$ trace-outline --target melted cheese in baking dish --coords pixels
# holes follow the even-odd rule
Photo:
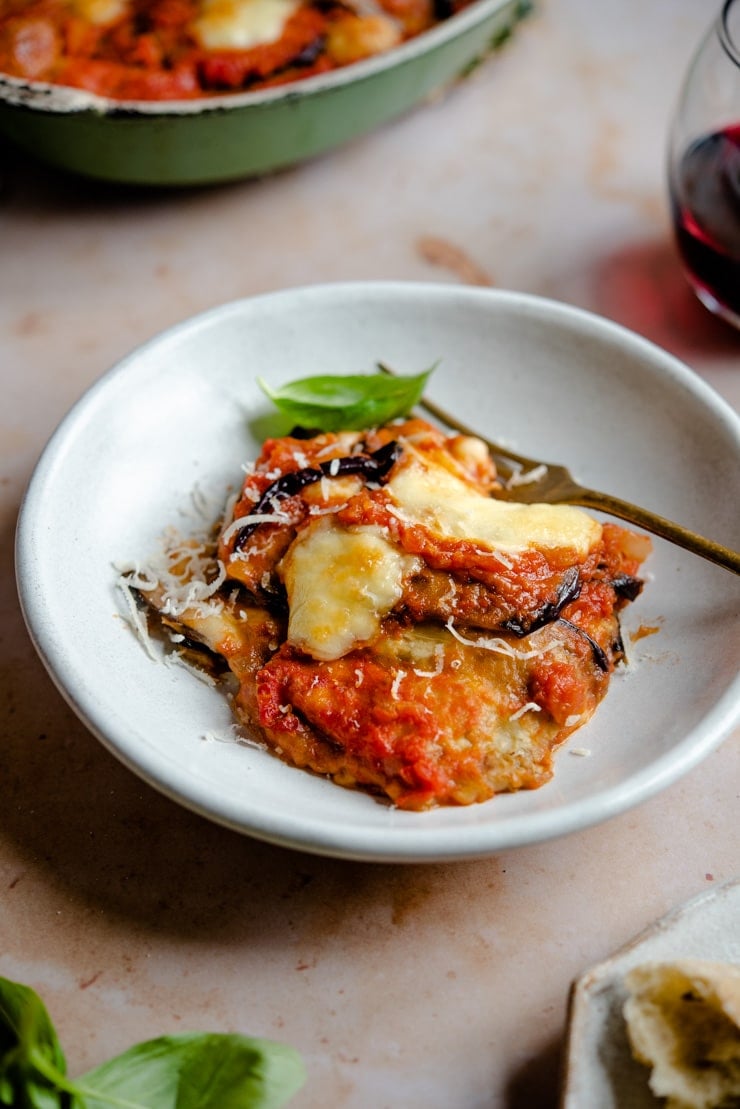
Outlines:
[[[192,26],[193,33],[202,47],[213,50],[247,49],[260,45],[274,42],[281,38],[287,21],[299,5],[299,0],[203,0],[199,17]]]
[[[73,6],[75,14],[95,25],[102,26],[116,21],[128,12],[129,6],[128,0],[74,0]]]
[[[481,494],[444,468],[432,465],[415,454],[391,479],[387,487],[396,505],[411,522],[418,523],[440,536],[474,541],[479,547],[515,555],[530,549],[544,551],[571,550],[582,559],[601,536],[601,526],[581,510],[569,506],[513,503],[496,500]]]

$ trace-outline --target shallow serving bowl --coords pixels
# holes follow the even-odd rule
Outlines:
[[[504,39],[527,6],[519,0],[477,0],[469,8],[395,49],[348,67],[273,89],[177,102],[113,101],[85,91],[0,75],[0,130],[30,153],[66,170],[121,183],[164,186],[205,184],[262,174],[297,164],[372,129],[411,108],[429,94],[456,80]]]
[[[648,563],[649,583],[622,620],[630,665],[618,671],[594,719],[559,750],[554,781],[538,790],[499,796],[483,804],[418,813],[401,812],[369,796],[284,764],[264,750],[235,741],[227,697],[183,668],[152,660],[132,631],[116,583],[116,565],[146,560],[171,524],[183,531],[196,501],[211,503],[214,520],[243,473],[242,464],[257,456],[270,406],[255,380],[259,374],[275,385],[312,373],[372,372],[378,360],[411,374],[438,362],[427,395],[485,434],[531,456],[567,464],[582,481],[661,513],[730,546],[740,547],[740,418],[686,366],[636,335],[597,317],[554,302],[490,289],[411,283],[349,283],[280,292],[231,303],[182,323],[146,344],[104,375],[67,415],[44,452],[27,492],[18,528],[17,569],[21,601],[31,635],[54,680],[85,723],[117,757],[156,788],[215,821],[268,840],[326,854],[362,859],[417,861],[475,857],[585,828],[643,801],[688,771],[726,736],[740,716],[738,577],[659,539]]]

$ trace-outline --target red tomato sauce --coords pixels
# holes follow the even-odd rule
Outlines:
[[[359,652],[327,664],[317,665],[285,649],[260,672],[258,690],[261,723],[282,733],[304,733],[303,716],[335,741],[341,766],[351,776],[359,764],[365,770],[375,768],[378,783],[393,794],[395,802],[407,808],[423,808],[431,802],[448,803],[463,783],[481,797],[490,796],[492,792],[481,779],[482,752],[475,744],[464,752],[443,748],[439,716],[456,719],[458,727],[474,729],[477,713],[474,697],[470,704],[463,695],[471,693],[469,683],[461,689],[451,674],[446,677],[450,688],[444,691],[450,703],[443,703],[439,692],[435,701],[436,713],[430,710],[424,696],[430,681],[406,670],[397,691],[393,682],[396,671]],[[321,753],[312,751],[312,763],[320,766]],[[292,711],[285,711],[287,697]],[[329,755],[327,769],[333,764]]]
[[[181,100],[264,88],[291,82],[343,66],[390,48],[441,21],[434,0],[380,0],[377,15],[359,16],[345,0],[303,0],[289,16],[278,39],[242,49],[207,49],[199,39],[196,23],[204,8],[200,0],[129,0],[108,22],[94,22],[80,14],[85,8],[71,0],[0,0],[0,72],[13,76],[83,89],[119,100]],[[472,0],[451,0],[445,13],[452,15]]]

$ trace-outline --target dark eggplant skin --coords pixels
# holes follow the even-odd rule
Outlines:
[[[308,467],[281,475],[268,487],[249,515],[259,515],[274,511],[275,502],[295,495],[303,488],[326,477],[354,474],[362,476],[369,482],[382,483],[402,454],[402,448],[396,440],[392,440],[373,453],[350,455],[323,462],[317,468]],[[234,551],[242,549],[249,537],[259,525],[259,522],[251,522],[238,531],[233,547]]]
[[[620,575],[612,580],[611,584],[615,591],[617,596],[631,602],[637,598],[643,589],[644,583],[642,580],[628,575]]]
[[[540,609],[526,622],[516,618],[509,619],[502,625],[503,629],[519,637],[523,637],[540,628],[559,619],[562,611],[570,602],[576,600],[581,592],[582,585],[578,568],[573,566],[564,575],[555,601],[545,605]],[[642,580],[626,575],[621,575],[610,582],[618,598],[630,601],[635,600],[642,590],[644,584]],[[608,664],[605,654],[597,644],[590,640],[597,663],[602,670],[608,670]],[[624,648],[621,642],[616,653],[624,654]],[[582,634],[586,634],[582,629],[576,628]]]
[[[298,67],[305,67],[313,65],[321,54],[325,47],[326,43],[326,36],[319,35],[296,55],[291,60],[291,65]]]
[[[605,673],[609,673],[609,662],[605,652],[597,642],[582,628],[561,616],[559,621],[585,638],[588,642],[591,648],[595,664]]]
[[[556,600],[544,605],[525,622],[515,617],[506,620],[502,626],[507,631],[519,637],[523,637],[540,628],[558,619],[563,608],[569,603],[579,597],[582,586],[579,569],[571,566],[565,573],[557,592]]]

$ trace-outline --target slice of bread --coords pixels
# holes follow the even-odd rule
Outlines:
[[[637,966],[626,975],[625,983],[629,996],[623,1009],[632,1052],[636,1059],[650,1067],[649,1086],[656,1096],[667,1099],[666,1109],[717,1109],[721,1106],[740,1106],[740,966],[687,958],[665,963],[654,962]]]

